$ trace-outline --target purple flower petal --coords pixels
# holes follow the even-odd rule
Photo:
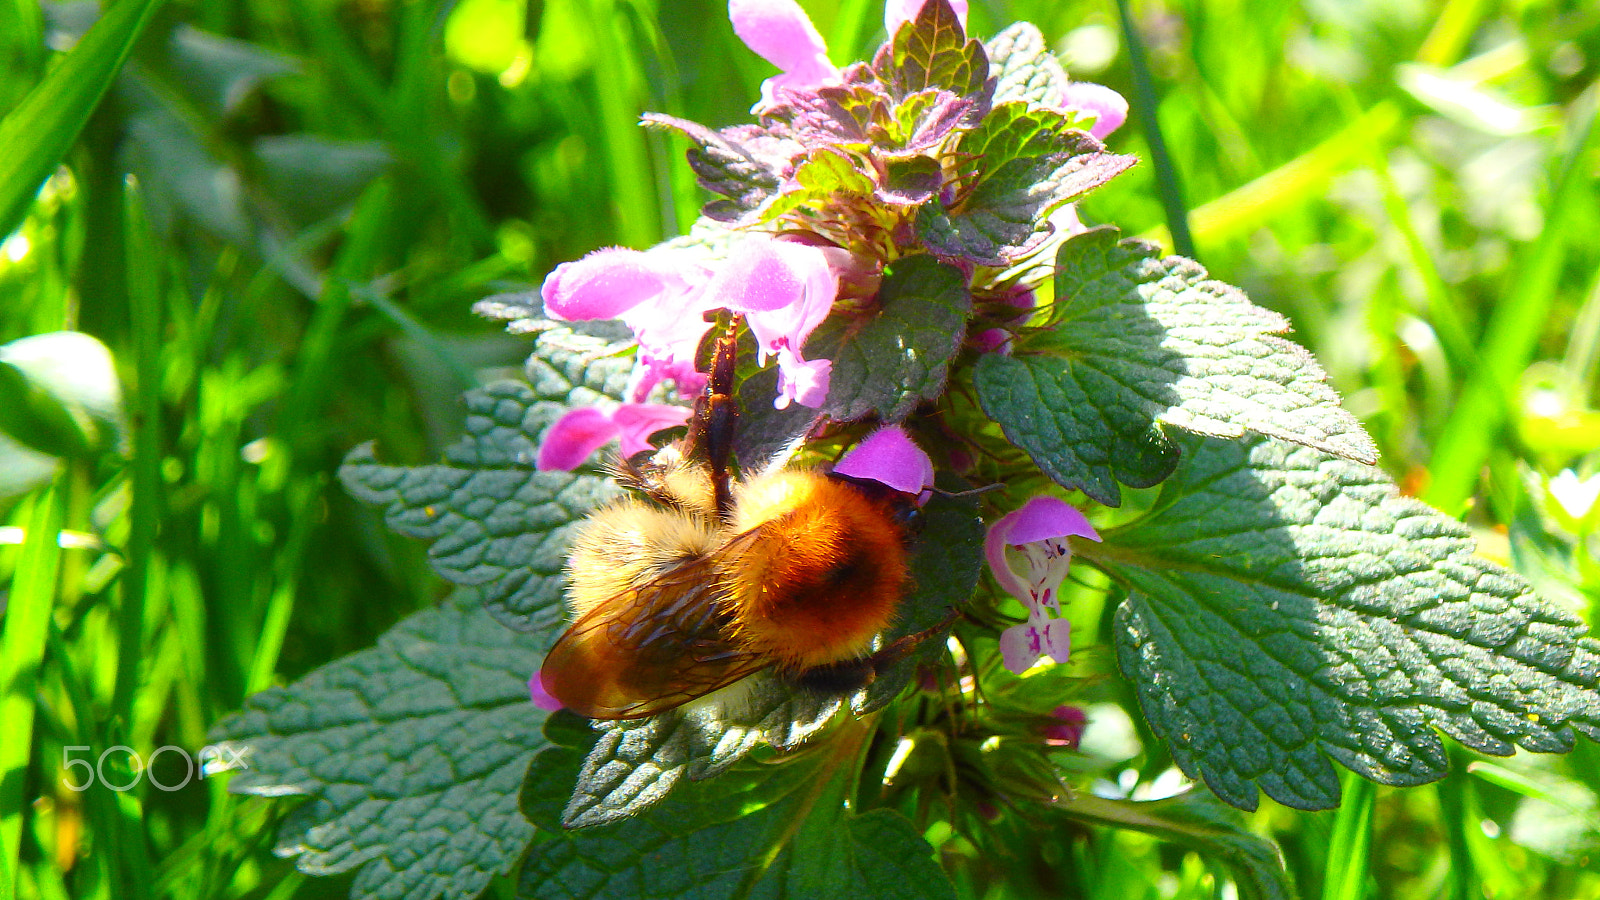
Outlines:
[[[1077,707],[1063,705],[1055,708],[1050,715],[1057,721],[1044,726],[1041,730],[1047,745],[1068,747],[1074,750],[1078,748],[1088,722],[1087,717],[1083,710]]]
[[[542,670],[534,674],[528,683],[531,699],[536,708],[549,712],[554,712],[563,708],[563,704],[546,689],[542,682]]]
[[[757,110],[777,105],[779,90],[811,90],[838,79],[839,73],[827,57],[825,43],[804,11],[794,0],[729,0],[729,17],[736,33],[749,48],[782,70],[782,74],[764,82],[761,88],[762,100]]]
[[[815,248],[762,236],[740,241],[718,269],[707,290],[720,306],[749,314],[784,309],[803,300],[819,274],[824,278],[829,277],[826,261]]]
[[[674,285],[675,279],[645,253],[625,248],[615,247],[594,251],[578,260],[561,264],[547,276],[541,289],[546,315],[562,321],[616,318],[641,303],[653,298]]]
[[[990,328],[972,335],[968,339],[970,344],[980,353],[999,353],[1003,355],[1009,355],[1011,351],[1012,332],[999,328]]]
[[[1093,114],[1097,119],[1089,131],[1096,139],[1103,139],[1121,126],[1127,118],[1128,106],[1126,99],[1116,91],[1102,85],[1084,82],[1071,82],[1065,90],[1058,106],[1065,111]]]
[[[653,448],[647,439],[656,432],[685,424],[693,412],[687,406],[647,403],[624,403],[618,407],[611,417],[620,432],[622,457],[628,457],[639,452]]]
[[[1099,537],[1082,513],[1059,499],[1046,495],[1032,497],[1022,508],[1006,515],[991,525],[985,539],[984,553],[993,575],[1002,588],[1032,608],[1060,605],[1055,593],[1071,560],[1064,537],[1078,536],[1100,541]],[[1006,551],[1007,546],[1021,546],[1028,569],[1026,581],[1008,559]]]
[[[791,402],[813,409],[820,408],[826,399],[831,379],[831,361],[826,359],[805,360],[786,347],[779,350],[776,357],[779,370],[778,394],[774,400],[774,408],[786,409]]]
[[[620,435],[620,430],[610,415],[599,409],[591,407],[571,410],[546,429],[538,452],[537,467],[540,471],[564,470],[569,471],[580,465],[597,449]]]
[[[919,495],[933,486],[933,465],[929,456],[917,446],[900,426],[891,425],[880,428],[858,443],[839,460],[833,471],[841,475],[874,480],[903,493]]]
[[[1058,498],[1047,495],[1040,495],[1032,498],[1020,508],[1004,517],[1001,522],[1011,521],[1005,542],[1014,545],[1021,545],[1056,537],[1079,536],[1099,542],[1101,538],[1080,511]]]
[[[1070,623],[1064,619],[1047,616],[1038,611],[1032,611],[1027,622],[1009,627],[1002,632],[999,641],[1003,664],[1010,671],[1019,675],[1047,655],[1057,664],[1067,662],[1070,655]]]

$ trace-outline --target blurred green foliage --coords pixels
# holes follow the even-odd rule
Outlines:
[[[22,217],[0,241],[0,343],[70,329],[99,339],[114,358],[127,434],[101,440],[6,362],[0,455],[0,585],[7,585],[0,691],[7,731],[0,757],[0,896],[154,898],[343,897],[345,880],[303,878],[271,853],[280,806],[228,796],[220,780],[73,791],[69,757],[104,761],[95,777],[126,785],[143,758],[160,784],[184,782],[184,753],[197,754],[209,724],[253,692],[354,650],[443,592],[416,545],[390,535],[330,478],[347,448],[374,438],[390,461],[427,462],[459,428],[461,389],[516,369],[527,346],[468,313],[479,297],[535,284],[551,266],[605,244],[648,245],[687,227],[700,201],[675,137],[636,126],[645,109],[722,125],[742,120],[769,68],[734,39],[722,3],[711,0],[232,0],[116,0],[103,37],[74,45],[100,13],[95,2],[13,2],[0,9],[0,131],[6,137],[0,194]],[[1511,562],[1549,598],[1592,614],[1600,607],[1600,243],[1595,75],[1600,74],[1600,7],[1577,0],[1378,0],[1290,5],[1220,0],[1130,4],[1158,97],[1136,97],[1115,6],[1105,0],[974,3],[969,30],[984,36],[1019,18],[1038,23],[1076,77],[1105,83],[1156,109],[1202,263],[1290,318],[1384,450],[1383,464],[1409,489],[1480,528],[1485,553]],[[1471,763],[1438,787],[1396,792],[1349,782],[1354,802],[1340,814],[1301,814],[1268,804],[1253,822],[1280,845],[1306,897],[1600,897],[1600,750],[1586,743],[1570,756]],[[1061,831],[1061,889],[1082,897],[1212,897],[1224,871],[1152,836],[1106,829],[1091,843]],[[1160,237],[1168,232],[1148,162],[1094,195],[1083,217]],[[805,2],[840,63],[877,44],[881,9],[863,0]],[[1144,790],[1168,767],[1160,747],[1137,747],[1101,772],[1125,790]],[[1147,136],[1130,125],[1111,144],[1149,160]],[[128,58],[95,106],[93,77],[109,78],[122,51]],[[971,851],[950,835],[929,835],[949,855]]]

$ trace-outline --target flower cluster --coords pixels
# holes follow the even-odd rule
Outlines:
[[[1107,152],[1099,142],[1126,120],[1127,102],[1104,86],[1071,81],[1033,32],[1015,31],[996,55],[966,35],[966,0],[889,0],[884,13],[890,40],[871,62],[837,68],[813,25],[794,0],[729,0],[733,29],[749,47],[782,70],[762,84],[756,124],[717,130],[663,116],[646,116],[646,125],[678,129],[696,145],[689,158],[703,186],[724,197],[708,205],[694,240],[675,240],[648,250],[607,248],[556,268],[542,285],[545,315],[554,320],[619,319],[635,336],[636,365],[624,398],[605,406],[571,411],[548,431],[537,458],[540,469],[572,469],[613,439],[626,456],[648,448],[651,434],[686,422],[689,406],[650,399],[694,396],[706,383],[693,361],[716,313],[740,314],[756,344],[759,364],[777,368],[775,407],[828,408],[834,361],[808,352],[807,341],[825,319],[865,322],[878,313],[880,285],[897,260],[926,253],[962,275],[975,317],[964,345],[977,353],[1010,352],[1011,336],[1034,312],[1034,284],[1005,271],[1040,251],[1047,238],[1081,232],[1072,200],[1126,168],[1133,160]],[[1005,631],[1000,642],[1007,667],[1019,673],[1042,658],[1066,659],[1070,634],[1056,595],[1071,558],[1067,536],[1099,539],[1082,515],[1054,497],[1038,497],[992,524],[986,553],[998,584],[1024,602],[1028,620]],[[883,428],[841,460],[835,470],[923,494],[932,485],[932,463],[902,429]]]

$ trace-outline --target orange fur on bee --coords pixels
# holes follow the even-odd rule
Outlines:
[[[735,517],[730,530],[751,538],[731,540],[721,566],[739,642],[790,669],[804,669],[868,654],[873,638],[890,625],[907,582],[904,537],[887,510],[854,486],[811,471],[789,469],[744,483],[735,492]]]

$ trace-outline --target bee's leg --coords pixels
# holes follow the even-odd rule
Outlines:
[[[925,641],[949,629],[956,619],[960,617],[960,612],[952,607],[936,624],[928,628],[902,637],[880,649],[865,659],[873,664],[875,671],[880,674],[890,666],[902,659]]]
[[[845,694],[866,687],[925,641],[947,630],[960,614],[952,608],[938,623],[931,627],[902,637],[866,657],[840,661],[793,672],[779,673],[781,677],[798,687],[824,694]]]
[[[697,401],[687,444],[706,459],[712,484],[715,507],[719,518],[726,521],[730,518],[732,503],[729,472],[738,414],[733,392],[737,359],[737,334],[743,316],[733,315],[717,338],[710,362],[706,390]]]

